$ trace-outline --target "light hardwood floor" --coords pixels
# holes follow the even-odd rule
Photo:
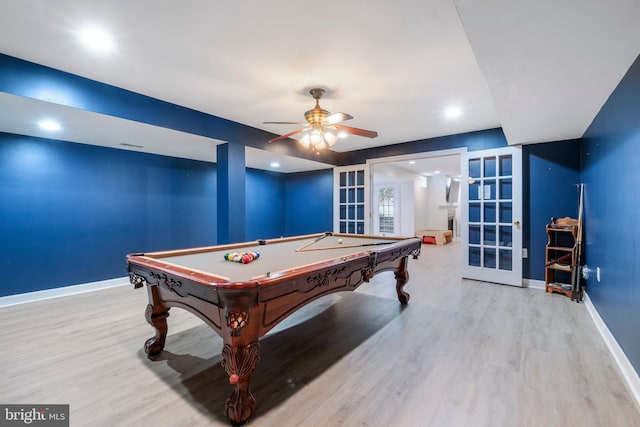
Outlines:
[[[443,246],[424,245],[420,260],[409,260],[410,279],[405,289],[412,295],[409,305],[403,308],[396,299],[392,273],[381,274],[355,292],[335,294],[317,301],[297,313],[261,340],[261,360],[251,382],[258,409],[248,425],[278,426],[640,426],[640,413],[602,339],[598,334],[583,304],[536,289],[523,289],[462,280],[458,271],[459,247],[456,243]],[[153,331],[143,318],[147,293],[128,286],[0,309],[0,403],[70,403],[72,426],[188,426],[229,425],[222,409],[231,388],[220,364],[221,339],[194,315],[172,308],[166,349],[155,362],[147,359],[141,348]]]

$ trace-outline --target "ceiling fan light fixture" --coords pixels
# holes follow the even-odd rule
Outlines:
[[[311,145],[316,146],[317,146],[323,142],[323,137],[320,131],[316,129],[314,129],[310,134],[309,138]]]
[[[337,142],[338,138],[337,134],[333,130],[329,129],[319,130],[320,129],[307,130],[299,140],[299,142],[306,148],[311,148],[316,151],[331,147]]]
[[[314,146],[314,150],[318,153],[322,150],[326,148],[327,148],[327,144],[323,141],[318,144],[319,145]]]
[[[328,130],[324,132],[324,139],[326,143],[329,147],[332,147],[336,142],[338,138],[336,134],[333,132]]]
[[[314,88],[309,91],[316,102],[314,108],[305,112],[306,123],[296,122],[263,122],[266,124],[302,124],[306,126],[272,139],[269,142],[279,141],[297,135],[302,135],[298,141],[306,148],[310,148],[317,152],[320,150],[331,147],[337,142],[338,138],[344,138],[350,133],[359,136],[374,138],[378,136],[377,132],[345,126],[340,123],[353,119],[353,116],[343,112],[332,114],[319,106],[319,100],[326,91],[320,88]]]
[[[308,149],[310,146],[310,138],[309,133],[305,133],[299,140],[299,141],[304,147]]]

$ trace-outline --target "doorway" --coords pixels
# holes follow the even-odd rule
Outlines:
[[[394,184],[396,204],[395,219],[401,223],[395,226],[396,235],[408,237],[413,236],[418,232],[426,230],[452,230],[453,240],[459,240],[461,235],[460,224],[461,213],[460,196],[461,155],[466,149],[453,149],[367,160],[371,175],[372,225],[370,232],[377,234],[380,209],[376,203],[379,189]]]

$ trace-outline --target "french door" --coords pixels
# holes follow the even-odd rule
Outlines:
[[[367,165],[354,165],[352,166],[338,167],[334,168],[334,232],[353,234],[369,234],[369,177]]]
[[[462,192],[462,227],[463,277],[473,279],[522,287],[522,182],[521,149],[517,147],[506,147],[497,149],[469,152],[462,154],[461,166],[462,178],[461,182]]]

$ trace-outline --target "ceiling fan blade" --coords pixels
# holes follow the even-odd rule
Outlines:
[[[374,138],[378,136],[378,133],[374,131],[367,130],[351,127],[335,124],[337,125],[333,125],[339,130],[342,131],[359,136],[367,137],[370,138]]]
[[[347,120],[354,119],[351,115],[344,113],[339,112],[341,113],[335,113],[327,117],[324,121],[326,123],[331,125],[339,123]]]
[[[302,132],[306,129],[305,128],[301,128],[291,132],[275,138],[268,141],[269,143],[285,139],[289,138],[289,137]]]
[[[263,122],[263,124],[306,124],[306,122],[296,122],[278,121],[265,121],[267,122]]]

